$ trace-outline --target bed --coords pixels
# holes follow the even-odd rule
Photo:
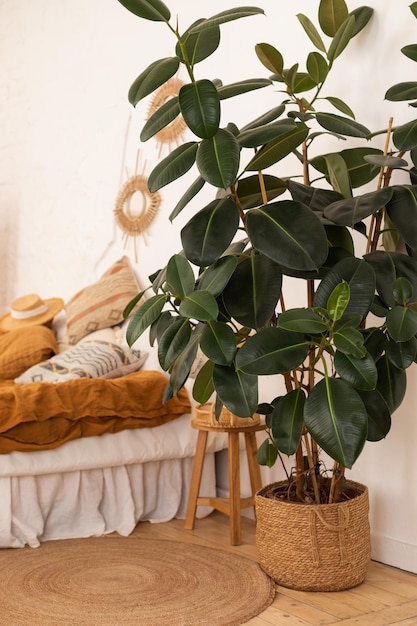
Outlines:
[[[94,536],[114,532],[127,536],[140,521],[161,522],[185,516],[197,434],[190,424],[194,403],[191,392],[192,379],[178,396],[164,404],[161,399],[168,378],[160,369],[155,348],[150,347],[145,336],[130,352],[124,340],[125,324],[108,325],[114,321],[114,295],[108,284],[103,292],[102,277],[95,286],[94,295],[87,289],[76,295],[75,315],[72,300],[66,304],[64,313],[51,329],[43,326],[19,334],[20,350],[15,343],[11,350],[16,376],[4,375],[5,367],[11,365],[5,349],[0,354],[0,432],[0,548],[38,547],[45,540]],[[201,486],[208,495],[216,495],[215,453],[228,446],[225,433],[211,433]],[[112,316],[106,321],[96,322],[103,312],[96,304],[103,299],[112,301]],[[117,290],[124,289],[125,299],[119,303],[119,310],[137,287],[125,291],[123,280],[117,280]],[[0,337],[0,342],[13,343],[12,332]],[[199,507],[199,518],[212,512],[209,507]],[[67,323],[73,318],[84,325],[82,330]],[[113,265],[103,278],[115,275]],[[130,267],[124,258],[115,264]],[[80,316],[80,307],[90,313]],[[108,366],[113,359],[119,367]],[[97,351],[101,358],[94,360]],[[95,317],[92,324],[91,310]],[[119,363],[122,352],[124,361]]]

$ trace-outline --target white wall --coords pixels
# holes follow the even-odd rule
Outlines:
[[[1,272],[0,313],[7,312],[12,298],[35,291],[45,297],[60,296],[65,299],[97,276],[125,252],[120,233],[113,223],[113,208],[120,186],[134,169],[141,125],[147,110],[147,102],[133,110],[127,101],[127,91],[134,78],[153,60],[172,54],[172,40],[164,25],[139,20],[113,0],[0,0],[0,58],[2,73],[0,95],[0,261]],[[417,441],[416,400],[416,369],[410,370],[407,400],[394,416],[392,431],[384,443],[369,444],[351,475],[369,485],[371,495],[371,519],[375,558],[417,572],[417,474],[413,444]],[[416,66],[399,53],[404,44],[417,42],[417,24],[409,10],[410,0],[367,0],[377,10],[370,27],[350,44],[349,63],[342,58],[337,61],[338,72],[326,92],[346,100],[356,113],[358,120],[373,129],[384,127],[392,114],[397,124],[411,116],[406,105],[384,102],[384,92],[395,82],[414,79]],[[253,52],[254,43],[265,41],[273,44],[283,52],[288,67],[313,49],[294,15],[302,11],[315,21],[318,2],[258,0],[267,14],[223,26],[224,43],[217,54],[201,66],[202,73],[222,78],[225,83],[250,76],[266,76]],[[173,225],[166,219],[181,192],[181,184],[162,190],[163,205],[149,232],[148,245],[139,240],[139,258],[136,268],[143,281],[181,247],[177,235],[187,213]],[[192,3],[188,0],[172,0],[171,7],[185,29],[196,17],[206,16],[238,4],[221,0]],[[266,96],[274,106],[275,97],[272,89],[267,97],[262,91],[240,99],[238,123],[252,119],[264,110]],[[152,140],[141,147],[140,159],[147,172],[158,162],[158,148]],[[362,0],[348,2],[351,9],[363,4]],[[338,149],[333,139],[326,149]],[[134,261],[132,245],[126,249]]]

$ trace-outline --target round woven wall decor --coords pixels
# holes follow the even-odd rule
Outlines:
[[[149,107],[147,118],[148,119],[167,101],[171,98],[178,96],[180,89],[184,84],[180,79],[174,77],[169,80],[156,91],[151,100]],[[176,144],[186,129],[186,125],[182,116],[178,115],[172,122],[155,134],[156,141],[160,144],[159,155],[160,156],[162,150],[162,146],[168,144],[169,150],[171,150],[171,145]]]
[[[135,255],[135,259],[137,262],[136,237],[140,235],[144,236],[145,232],[149,227],[156,215],[161,202],[161,195],[157,192],[151,193],[148,188],[146,176],[140,175],[134,175],[128,179],[122,187],[118,195],[115,206],[114,212],[116,223],[123,232],[125,238],[131,237],[134,239]],[[139,212],[132,210],[131,204],[132,196],[138,192],[142,197],[142,205]]]

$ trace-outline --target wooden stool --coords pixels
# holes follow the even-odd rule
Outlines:
[[[192,530],[194,526],[197,505],[208,505],[230,517],[230,545],[241,545],[241,510],[254,505],[254,495],[262,487],[260,469],[256,457],[257,449],[256,432],[265,429],[265,425],[260,423],[252,424],[248,418],[248,426],[241,425],[232,427],[225,426],[203,425],[193,420],[191,425],[198,430],[198,435],[185,523],[185,530]],[[200,497],[199,494],[208,434],[210,432],[228,432],[229,498],[211,497]],[[251,484],[252,497],[240,498],[240,472],[239,449],[239,433],[244,433],[250,480]]]

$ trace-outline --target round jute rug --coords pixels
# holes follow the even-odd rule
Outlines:
[[[45,542],[37,549],[31,548],[0,550],[0,623],[9,626],[126,626],[231,626],[243,624],[267,608],[274,598],[275,586],[255,562],[234,553],[187,543],[164,540],[142,539],[135,536],[123,537],[113,535],[106,537]]]

